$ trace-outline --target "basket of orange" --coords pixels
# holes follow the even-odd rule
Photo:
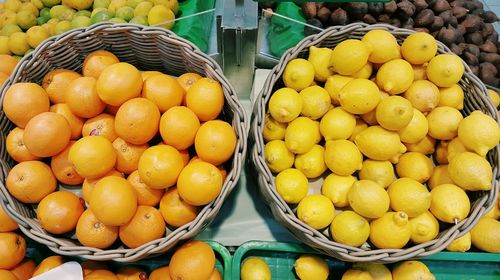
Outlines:
[[[217,64],[192,44],[167,30],[126,24],[122,25],[99,24],[85,29],[74,30],[46,41],[20,62],[1,91],[0,127],[2,132],[0,186],[0,200],[6,211],[16,221],[24,234],[61,255],[76,255],[87,259],[129,262],[167,251],[180,241],[193,238],[214,219],[223,203],[238,181],[246,149],[246,116],[233,89]]]

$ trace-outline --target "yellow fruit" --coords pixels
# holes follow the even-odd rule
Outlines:
[[[177,181],[177,189],[182,199],[191,205],[198,206],[206,205],[216,199],[220,193],[222,188],[223,182],[222,174],[216,166],[210,163],[202,161],[192,161],[182,169]]]
[[[373,67],[372,63],[368,62],[364,67],[360,70],[352,75],[353,78],[357,78],[368,79],[371,77],[373,71]]]
[[[300,202],[307,194],[309,190],[309,184],[306,176],[302,172],[298,170],[293,168],[289,168],[280,172],[276,177],[275,181],[276,189],[277,191],[286,203],[295,204]]]
[[[372,280],[374,279],[370,274],[369,272],[361,270],[355,269],[348,269],[342,276],[341,280]]]
[[[409,221],[411,228],[412,233],[410,238],[415,244],[419,244],[427,242],[433,240],[439,233],[439,223],[435,217],[430,213],[430,212],[426,211],[421,214],[415,217],[410,219]]]
[[[477,248],[484,251],[492,253],[500,253],[500,221],[490,218],[481,218],[475,226],[470,230],[471,236],[472,244]]]
[[[463,119],[458,128],[458,136],[467,149],[468,148],[482,156],[486,156],[487,152],[495,147],[500,142],[500,128],[496,120],[480,111],[475,111]]]
[[[348,140],[353,141],[353,143],[355,139],[358,134],[362,131],[368,127],[368,125],[365,121],[360,118],[356,119],[356,124],[355,128],[354,128],[352,133]]]
[[[353,176],[340,176],[332,173],[326,177],[324,181],[321,189],[321,193],[325,196],[331,199],[335,207],[345,207],[349,206],[349,201],[348,203],[347,195],[354,182],[356,182],[357,178]]]
[[[363,36],[362,41],[370,45],[373,50],[368,59],[371,63],[384,63],[394,59],[401,58],[400,47],[396,39],[392,34],[387,31],[383,30],[371,30]]]
[[[452,223],[456,224],[464,219],[468,216],[470,209],[470,201],[464,190],[453,184],[444,184],[436,187],[431,190],[431,201],[430,212],[439,220],[446,223]]]
[[[348,83],[353,80],[353,78],[340,75],[334,75],[327,78],[324,88],[326,89],[329,94],[333,105],[340,105],[340,92],[343,87]]]
[[[377,83],[380,89],[392,95],[396,94],[400,94],[406,91],[412,84],[414,79],[414,75],[412,66],[406,61],[402,59],[396,59],[385,63],[381,66],[377,73]]]
[[[327,169],[324,158],[325,154],[325,150],[322,146],[318,145],[314,145],[309,151],[303,154],[297,155],[295,158],[295,167],[299,170],[308,178],[316,178],[322,175]],[[287,150],[292,156],[294,155]],[[283,147],[286,148],[286,146]]]
[[[349,39],[343,41],[336,46],[333,50],[331,56],[330,65],[334,71],[342,75],[351,75],[357,72],[362,69],[367,62],[372,50],[371,46],[359,40],[353,39]]]
[[[427,67],[426,71],[428,79],[436,85],[440,87],[450,87],[459,82],[464,72],[464,63],[457,55],[451,54],[440,54],[431,59]]]
[[[301,280],[326,280],[329,275],[329,270],[328,265],[325,260],[318,256],[314,255],[302,255],[295,261],[294,268],[297,275]]]
[[[369,263],[362,262],[358,263],[353,263],[353,268],[369,272],[370,275],[372,276],[373,280],[392,280],[392,276],[391,272],[385,265],[376,263]]]
[[[422,64],[429,61],[436,55],[438,46],[436,41],[434,37],[427,33],[423,32],[417,32],[407,37],[404,41],[401,47],[401,53],[404,59],[413,64]]]
[[[50,35],[46,29],[40,26],[33,26],[26,32],[27,36],[27,41],[31,48],[35,48],[46,39],[50,36]]]
[[[70,148],[68,157],[69,161],[73,164],[78,174],[82,177],[92,179],[101,177],[110,171],[114,166],[116,162],[116,153],[110,141],[102,136],[88,136],[81,138]]]
[[[428,132],[429,127],[428,122],[424,114],[417,109],[413,108],[413,115],[411,120],[408,125],[398,131],[401,141],[405,143],[415,144],[419,142],[424,139]]]
[[[446,250],[453,252],[464,252],[468,251],[471,247],[471,234],[472,233],[468,232],[466,234],[456,239],[452,242],[446,247]]]
[[[406,261],[401,263],[394,268],[392,272],[393,280],[413,280],[417,279],[422,280],[434,280],[436,279],[425,264],[419,261]]]
[[[488,89],[488,95],[491,100],[494,107],[497,108],[500,104],[500,97],[499,93],[490,89]]]
[[[442,140],[441,142],[440,140],[437,146],[436,151],[434,155],[435,160],[440,164],[448,164],[448,146],[450,141]]]
[[[429,124],[429,130],[428,134],[435,139],[440,140],[450,140],[454,138],[458,135],[458,129],[459,125],[463,119],[463,117],[460,112],[456,109],[451,107],[438,107],[433,110],[427,115],[427,119]]]
[[[175,148],[167,145],[159,145],[151,147],[144,151],[139,160],[138,170],[142,181],[152,188],[157,189],[164,189],[173,185],[176,184],[178,177],[184,167],[182,156]]]
[[[156,26],[161,27],[166,29],[170,29],[174,26],[175,22],[162,23],[164,22],[171,21],[175,19],[175,15],[173,11],[165,6],[161,5],[157,5],[153,7],[152,7],[149,12],[147,18],[149,26]]]
[[[356,126],[356,120],[355,116],[340,107],[336,107],[328,111],[322,118],[320,122],[320,131],[325,140],[326,141],[330,140],[347,139],[351,136]]]
[[[271,280],[271,270],[263,259],[259,257],[248,257],[243,263],[241,267],[241,273],[240,271],[241,280]]]
[[[397,163],[399,156],[406,151],[406,147],[401,142],[399,136],[396,132],[389,131],[379,126],[371,126],[359,133],[355,138],[355,142],[361,152],[370,159],[377,160],[388,160],[393,163]]]
[[[432,111],[436,107],[438,106],[440,98],[440,92],[437,86],[430,82],[426,80],[418,80],[413,82],[406,92],[402,95],[412,103],[413,107],[424,113]]]
[[[441,88],[439,89],[440,95],[438,106],[443,107],[441,106],[446,106],[455,108],[459,110],[463,110],[464,97],[464,93],[461,87],[457,84],[456,84],[449,87]]]
[[[354,79],[346,84],[340,91],[339,96],[339,100],[341,105],[344,110],[353,114],[364,114],[369,112],[375,109],[379,103],[381,99],[378,87],[375,83],[369,80],[365,79]]]
[[[312,81],[313,83],[315,73],[313,64],[305,59],[298,58],[291,60],[286,66],[282,78],[285,86],[293,89],[297,91],[300,91],[305,88],[311,85]]]
[[[9,50],[14,54],[21,56],[25,54],[30,48],[30,47],[27,41],[27,36],[25,33],[21,32],[15,32],[9,36],[8,47],[9,45]]]
[[[454,156],[460,153],[467,152],[471,152],[471,150],[467,149],[458,136],[452,140],[448,142],[447,149],[447,159],[450,163]]]
[[[273,93],[269,101],[269,112],[275,121],[283,123],[288,123],[292,121],[297,118],[300,114],[303,108],[303,104],[302,97],[294,89],[288,88],[282,88]]]
[[[302,99],[302,108],[301,115],[309,118],[315,120],[321,118],[329,109],[331,104],[330,97],[325,89],[319,86],[310,86],[300,91],[300,95]]]
[[[439,166],[435,166],[433,172],[427,183],[430,189],[436,188],[434,187],[444,184],[453,184],[453,180],[450,177],[448,171],[448,165],[437,165]]]
[[[0,35],[0,55],[10,55],[11,53],[11,52],[8,45],[9,38],[8,36],[4,36]]]
[[[296,154],[302,154],[307,152],[316,144],[321,140],[321,136],[319,128],[319,123],[308,118],[304,117],[298,117],[289,124],[286,130],[285,137],[285,143],[288,149],[292,152]]]
[[[330,225],[335,215],[335,210],[334,206],[332,202],[328,197],[318,194],[315,194],[304,197],[299,203],[297,209],[297,217],[308,225],[317,230],[322,229]]]
[[[433,154],[435,150],[435,139],[428,135],[418,142],[413,144],[407,143],[404,145],[406,146],[408,151],[413,152],[418,152],[427,155]]]
[[[391,96],[380,101],[376,109],[376,118],[378,123],[384,128],[388,130],[396,131],[400,130],[404,128],[409,124],[413,117],[414,111],[411,103],[406,99],[402,97],[398,96]]]
[[[363,157],[357,146],[351,141],[341,139],[343,140],[338,140],[328,141],[325,146],[324,161],[329,169],[336,174],[345,176],[350,175],[362,168]]]
[[[429,209],[431,202],[431,195],[425,186],[413,179],[409,178],[400,178],[394,182],[390,185],[387,191],[390,198],[390,203],[391,209],[398,211],[402,211],[406,213],[409,217],[415,217],[423,213]]]
[[[358,174],[361,180],[370,180],[375,182],[382,186],[382,187],[387,188],[390,184],[396,180],[396,178],[393,166],[390,161],[379,161],[368,159],[366,159],[363,163],[362,167]]]
[[[492,168],[489,162],[484,158],[474,153],[468,152],[464,152],[454,156],[448,166],[448,170],[450,177],[455,183],[457,185],[465,190],[473,191],[486,190],[490,190],[492,186]]]
[[[412,67],[414,71],[414,81],[421,80],[427,80],[426,70],[427,64],[426,62],[425,64],[419,65],[412,65]]]
[[[285,123],[281,123],[275,120],[270,114],[266,114],[264,123],[263,132],[263,137],[266,141],[279,140],[284,140],[287,124]]]
[[[389,196],[383,187],[376,183],[372,181],[368,180],[361,180],[354,183],[351,187],[348,193],[348,199],[350,207],[357,213],[367,218],[377,218],[381,217],[388,211],[390,202]]]
[[[398,163],[396,165],[396,169],[398,176],[402,178],[407,177],[415,180],[421,183],[425,183],[431,176],[433,171],[433,167],[432,160],[428,157],[421,153],[413,152],[408,152],[400,156]]]
[[[267,143],[264,148],[265,159],[268,166],[272,172],[278,173],[284,170],[293,166],[295,158],[295,155],[288,150],[286,146],[284,141],[280,140],[274,140]]]
[[[384,249],[399,249],[404,247],[410,239],[411,233],[411,227],[408,220],[408,215],[403,212],[387,212],[381,217],[375,220],[370,223],[370,240],[377,248]]]
[[[370,229],[368,221],[364,218],[356,213],[352,211],[346,210],[335,216],[330,227],[331,235],[334,241],[347,245],[351,246],[358,247],[364,244],[368,239],[370,233]]]
[[[313,65],[314,69],[314,79],[321,82],[325,82],[329,76],[330,76],[334,73],[329,68],[330,58],[331,60],[332,50],[329,48],[319,48],[312,45],[309,49],[309,54],[308,61]]]

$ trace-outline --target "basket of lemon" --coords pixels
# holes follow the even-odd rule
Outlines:
[[[497,110],[488,97],[486,88],[463,61],[430,35],[384,25],[369,25],[357,23],[342,27],[332,27],[319,34],[308,37],[286,53],[271,73],[256,101],[252,126],[254,145],[251,157],[257,170],[259,187],[275,218],[304,243],[326,254],[348,261],[368,261],[391,262],[430,255],[442,250],[455,239],[466,234],[495,203],[499,191],[498,170],[500,130]]]
[[[89,259],[128,262],[166,252],[180,241],[193,238],[214,219],[223,203],[238,181],[246,150],[246,116],[234,90],[217,64],[191,43],[168,30],[128,24],[114,25],[103,23],[84,29],[77,29],[46,41],[21,61],[1,91],[2,110],[0,114],[1,142],[0,202],[8,214],[17,221],[22,232],[32,239],[46,245],[57,254],[78,256]]]

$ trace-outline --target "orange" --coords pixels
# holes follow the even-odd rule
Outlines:
[[[59,103],[59,104],[52,105],[50,108],[50,112],[57,113],[63,116],[67,121],[70,127],[71,131],[71,139],[77,139],[81,137],[82,133],[83,123],[84,123],[83,119],[73,114],[71,110],[67,104],[63,103]]]
[[[83,63],[82,71],[84,76],[88,77],[92,77],[98,79],[102,71],[109,66],[114,64],[119,63],[119,59],[115,55],[110,52],[103,50],[98,50],[89,54],[85,59]]]
[[[116,169],[112,169],[111,171],[107,173],[103,176],[99,178],[91,179],[85,179],[82,185],[82,193],[84,200],[88,202],[90,200],[91,194],[96,185],[98,181],[105,177],[110,176],[115,176],[119,177],[124,178],[124,174],[115,170]]]
[[[65,94],[65,102],[69,107],[72,112],[77,116],[84,118],[91,118],[96,116],[103,112],[106,106],[106,105],[99,97],[97,93],[97,87],[96,89],[97,79],[90,77],[82,77],[76,79],[69,84],[66,89]]]
[[[160,133],[165,144],[170,145],[179,150],[183,150],[188,148],[194,144],[195,137],[200,125],[200,123],[196,115],[189,108],[182,106],[174,106],[166,111],[162,116],[160,122]]]
[[[142,75],[143,82],[150,77],[156,75],[163,75],[163,73],[158,71],[145,71],[141,72],[141,77]]]
[[[107,265],[105,263],[96,261],[85,261],[79,264],[82,266],[83,274],[85,276],[91,272],[95,270],[107,270],[109,269]],[[84,216],[87,211],[87,210],[81,215]]]
[[[103,70],[97,81],[97,93],[103,102],[110,105],[117,106],[122,104],[128,100],[139,96],[143,85],[141,74],[137,68],[128,63],[121,62],[111,65]]]
[[[215,255],[213,249],[207,244],[201,241],[194,240],[186,243],[179,248],[173,255],[170,261],[169,267],[170,271],[170,275],[172,279],[209,279],[215,267]]]
[[[129,175],[127,179],[132,186],[135,192],[138,201],[138,205],[153,206],[157,206],[161,199],[164,193],[164,189],[154,189],[145,184],[140,178],[138,170],[137,170]]]
[[[124,244],[130,248],[135,248],[164,236],[166,230],[166,226],[160,211],[153,207],[149,206],[138,206],[134,216],[127,224],[120,227],[119,232],[120,239]]]
[[[117,106],[107,105],[106,106],[105,112],[112,115],[116,115],[116,114],[118,111],[120,107],[121,106]]]
[[[65,263],[61,256],[55,255],[56,256],[51,256],[44,259],[35,269],[34,274],[33,272],[33,277],[40,275],[57,267]]]
[[[195,142],[195,147],[197,155],[203,160],[218,166],[230,159],[235,150],[237,138],[234,129],[226,122],[219,120],[212,121],[209,121],[201,125],[196,135]]]
[[[201,78],[192,85],[187,92],[186,97],[186,105],[198,116],[199,120],[203,122],[211,120],[216,119],[221,112],[224,105],[224,97],[223,90],[219,82],[208,78]]]
[[[24,129],[16,127],[9,133],[6,139],[6,149],[8,153],[15,161],[20,162],[39,159],[39,158],[30,153],[23,141]]]
[[[84,277],[84,280],[119,280],[119,279],[115,274],[110,271],[106,270],[95,270],[88,274]]]
[[[164,267],[160,267],[151,272],[150,277],[149,275],[149,280],[172,280],[172,278],[170,276],[170,271],[168,266],[162,266]]]
[[[186,93],[192,85],[197,81],[202,78],[204,78],[202,76],[196,73],[193,73],[189,72],[183,74],[177,78],[178,83],[179,83],[184,90]]]
[[[116,153],[110,141],[102,136],[87,136],[78,140],[70,149],[68,157],[69,160],[74,166],[79,175],[85,178],[97,178],[101,177],[113,169],[116,162]]]
[[[0,270],[0,279],[5,280],[19,280],[13,273],[7,270],[1,269]]]
[[[24,143],[31,154],[40,157],[48,157],[56,155],[64,150],[64,149],[69,143],[71,136],[71,128],[65,117],[59,114],[51,112],[44,112],[32,118],[27,124],[24,130],[23,139]]]
[[[50,233],[57,234],[63,234],[74,230],[79,218],[84,210],[84,202],[79,197],[72,193],[67,191],[58,191],[48,195],[40,201],[36,210],[38,219],[43,229]]]
[[[221,273],[219,272],[217,268],[214,268],[214,269],[211,276],[210,276],[209,280],[223,280]]]
[[[142,269],[138,267],[130,266],[126,266],[118,269],[116,275],[117,276],[119,280],[148,280],[148,278],[146,272]]]
[[[1,54],[0,57],[0,72],[4,73],[8,75],[12,74],[13,71],[18,63],[16,59],[9,55],[3,54]]]
[[[190,159],[190,157],[189,150],[185,149],[187,150],[178,150],[182,157],[183,161],[183,166],[185,166],[189,163]]]
[[[0,256],[3,256],[0,259],[0,269],[4,269],[9,270],[14,268],[24,259],[26,251],[26,244],[25,240],[22,236],[15,233],[0,233]]]
[[[31,278],[36,267],[36,265],[34,261],[30,259],[25,259],[19,264],[14,268],[10,271],[17,279],[18,280],[27,280]],[[3,278],[0,277],[2,280]]]
[[[196,161],[191,163],[190,163],[183,169],[178,178],[177,187],[179,194],[186,202],[192,205],[199,206],[206,205],[215,199],[219,194],[222,188],[223,181],[222,179],[222,175],[218,168],[212,164],[201,161]]]
[[[134,217],[137,207],[137,199],[133,189],[129,182],[126,179],[114,176],[110,176],[104,178],[97,182],[89,200],[89,204],[90,208],[97,218],[99,220],[104,224],[110,226],[121,226],[126,224]]]
[[[24,203],[37,203],[56,189],[57,185],[56,179],[50,167],[44,163],[39,161],[26,161],[18,164],[11,169],[6,180],[6,186],[11,195],[15,197],[18,200]]]
[[[29,120],[40,113],[49,111],[49,98],[45,90],[37,84],[33,83],[16,83],[9,88],[6,92],[3,99],[3,110],[8,119],[12,121],[17,126],[23,128],[25,127]]]
[[[138,145],[131,144],[122,139],[118,137],[112,144],[115,150],[117,155],[117,159],[115,167],[117,170],[126,174],[129,174],[135,171],[138,167],[139,159],[142,154],[149,146],[148,144]]]
[[[51,168],[57,180],[64,184],[71,185],[78,185],[83,184],[84,178],[79,175],[76,170],[72,163],[68,160],[69,152],[70,148],[77,142],[74,141],[70,141],[66,148],[62,152],[57,155],[52,157],[51,162]]]
[[[140,145],[144,144],[151,140],[157,133],[160,119],[160,112],[154,103],[147,99],[143,98],[135,98],[129,100],[122,104],[115,116],[115,130],[118,136],[131,144]]]
[[[15,230],[18,228],[18,224],[9,216],[7,214],[4,209],[4,205],[3,207],[0,203],[0,233],[3,232],[10,232]]]
[[[80,243],[85,246],[89,247],[93,247],[101,249],[104,249],[110,246],[115,242],[118,237],[118,232],[119,228],[116,226],[108,226],[99,221],[91,210],[92,209],[86,209],[80,217],[76,226],[76,236]],[[91,270],[101,269],[101,267],[95,267]]]
[[[139,160],[138,172],[142,181],[152,188],[159,189],[165,189],[175,184],[180,173],[184,166],[182,157],[176,149],[168,145],[159,145],[149,148],[142,154]]]
[[[171,188],[162,196],[160,203],[160,210],[165,221],[168,224],[175,227],[179,227],[192,221],[196,218],[200,210],[198,207],[189,204],[182,200],[178,193],[177,188]]]
[[[3,85],[5,82],[9,77],[10,76],[2,72],[0,72],[0,87],[3,86]]]
[[[44,77],[42,82],[42,86],[48,94],[50,101],[54,104],[61,103],[65,103],[65,93],[67,88],[70,83],[76,79],[82,77],[79,73],[66,69],[57,69],[48,72]]]
[[[157,105],[161,113],[166,111],[173,106],[177,106],[181,105],[184,95],[184,91],[178,81],[171,77],[167,75],[161,74],[163,75],[155,75],[148,78],[144,83],[142,92],[142,96],[150,100]]]
[[[118,136],[115,131],[115,117],[109,114],[104,113],[92,118],[87,120],[84,124],[82,131],[82,136],[87,136],[91,135],[102,136],[106,138],[112,143]]]

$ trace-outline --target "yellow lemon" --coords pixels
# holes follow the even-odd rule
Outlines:
[[[277,191],[286,203],[294,204],[299,203],[307,194],[309,190],[309,184],[307,179],[304,174],[300,171],[294,168],[290,168],[280,172],[276,177],[275,182]]]
[[[409,221],[411,228],[412,233],[410,238],[415,244],[419,244],[427,242],[432,240],[436,238],[439,233],[439,223],[437,220],[429,211],[426,211],[421,214],[415,217],[410,219]]]
[[[388,210],[390,201],[389,196],[385,189],[377,183],[369,180],[361,180],[354,183],[348,193],[348,199],[350,207],[357,213],[367,218],[378,218],[383,216]]]
[[[22,56],[23,55],[28,51],[30,47],[27,41],[27,37],[26,33],[20,32],[15,32],[9,36],[8,47],[9,45],[9,50],[14,54]]]
[[[302,255],[295,261],[294,268],[297,275],[301,280],[326,280],[329,275],[329,270],[328,265],[325,260],[315,255]]]
[[[450,87],[459,82],[464,72],[464,63],[457,55],[451,54],[440,54],[431,59],[427,67],[426,71],[428,79],[436,85],[440,87]]]
[[[325,82],[329,76],[333,75],[333,71],[329,67],[331,56],[333,51],[329,48],[320,48],[313,46],[309,47],[309,52],[308,61],[313,65],[314,71],[314,79],[321,82]]]
[[[318,194],[315,194],[307,196],[300,201],[297,208],[297,217],[308,225],[317,230],[322,229],[330,225],[335,215],[335,210],[334,206],[332,202],[328,197]]]
[[[336,74],[327,78],[324,88],[326,89],[330,96],[333,105],[340,105],[340,92],[343,87],[349,82],[353,80],[353,78]]]
[[[40,26],[33,26],[26,32],[28,45],[29,44],[32,48],[36,48],[36,47],[50,36],[49,32],[44,28]]]
[[[271,271],[269,267],[263,259],[259,257],[252,256],[247,258],[242,264],[241,269],[240,275],[242,280],[270,280],[272,279],[271,275]]]
[[[464,105],[464,93],[461,87],[457,84],[455,84],[450,87],[440,88],[439,91],[440,92],[438,106],[443,107],[441,106],[446,106],[455,108],[459,110],[462,110]]]
[[[330,97],[327,91],[323,88],[319,86],[310,86],[300,91],[300,95],[302,99],[302,105],[301,115],[315,120],[320,118],[329,110],[331,103]]]
[[[297,118],[300,114],[302,110],[303,104],[302,99],[298,92],[290,88],[282,88],[273,93],[269,101],[269,111],[272,117],[277,121],[283,123],[287,123],[292,121]]]
[[[404,94],[403,96],[407,99],[412,103],[413,107],[424,113],[432,111],[436,107],[438,106],[440,98],[440,93],[438,87],[432,83],[426,80],[416,80],[412,84]]]
[[[171,29],[175,24],[175,22],[170,22],[168,21],[174,20],[175,16],[174,12],[170,9],[163,5],[157,5],[153,7],[152,7],[148,13],[147,18],[148,24],[151,26],[157,26],[167,29]],[[111,7],[109,9],[111,12]],[[163,22],[167,22],[169,23],[165,23]],[[160,24],[162,25],[157,25]]]
[[[487,152],[498,144],[500,140],[500,128],[496,120],[480,111],[475,111],[463,119],[458,128],[458,137],[466,147],[482,156],[486,156]]]
[[[353,268],[361,270],[366,271],[370,274],[373,279],[374,280],[392,280],[392,276],[391,272],[385,265],[376,263],[362,262],[358,262],[360,263],[355,263],[353,264]]]
[[[441,165],[448,164],[448,146],[450,142],[450,141],[443,140],[438,143],[434,157],[438,164],[443,164]]]
[[[450,162],[454,156],[460,153],[467,152],[471,152],[471,150],[467,149],[460,139],[461,138],[457,137],[448,142],[447,149],[447,156],[448,162]]]
[[[384,249],[399,249],[405,246],[411,238],[411,227],[408,220],[408,215],[403,212],[387,212],[381,217],[375,220],[370,223],[370,240],[377,248]]]
[[[485,217],[489,217],[495,219],[496,219],[500,218],[500,203],[495,203],[489,212],[488,212],[483,216]],[[500,198],[496,200],[500,201]]]
[[[359,149],[364,155],[373,160],[388,160],[396,164],[400,155],[406,152],[406,147],[401,142],[399,136],[396,132],[389,131],[379,126],[372,126],[365,129],[358,134],[355,139],[355,142]]]
[[[458,135],[458,129],[459,125],[463,119],[462,114],[457,109],[450,107],[438,107],[433,110],[427,115],[427,119],[429,124],[429,130],[428,134],[434,138],[438,140],[450,140],[454,138]]]
[[[355,139],[358,134],[365,129],[368,128],[368,124],[363,120],[359,118],[357,119],[356,120],[356,124],[351,135],[348,140],[353,141],[353,143]]]
[[[435,166],[433,172],[427,183],[430,189],[436,188],[434,187],[444,184],[453,184],[453,180],[450,177],[448,171],[448,165],[437,165],[439,166]]]
[[[413,280],[417,279],[422,280],[436,280],[435,276],[431,273],[428,267],[423,263],[419,261],[406,261],[401,263],[394,268],[392,272],[393,280]]]
[[[433,168],[432,160],[428,157],[421,153],[415,152],[408,152],[400,156],[398,163],[396,165],[396,170],[399,177],[401,178],[405,177],[413,179],[421,183],[426,182],[431,176],[433,172]]]
[[[366,64],[370,55],[371,51],[370,46],[359,40],[353,39],[349,39],[343,41],[336,46],[333,50],[331,57],[330,64],[334,71],[342,75],[351,75],[357,72],[363,68]]]
[[[408,151],[413,152],[418,152],[426,155],[430,155],[434,153],[435,149],[435,139],[427,135],[423,139],[418,142],[413,144],[409,143],[405,143],[405,145]]]
[[[391,184],[387,190],[390,200],[391,209],[405,212],[410,217],[415,217],[423,213],[429,209],[431,202],[431,194],[424,185],[413,179],[409,178],[400,178]]]
[[[345,207],[349,206],[347,195],[354,182],[356,182],[357,178],[350,175],[346,176],[342,176],[338,175],[332,173],[326,177],[324,181],[321,189],[321,193],[332,201],[335,207]]]
[[[446,247],[446,250],[453,252],[464,252],[468,251],[471,247],[471,234],[472,233],[468,232],[466,234],[456,239],[452,242]]]
[[[413,108],[413,114],[412,118],[408,124],[408,125],[398,131],[398,133],[402,142],[407,143],[413,144],[417,143],[423,139],[424,139],[428,132],[428,122],[424,114],[417,109]]]
[[[362,167],[358,174],[360,179],[365,180],[369,180],[374,181],[385,188],[387,188],[390,184],[396,180],[396,178],[393,166],[390,161],[379,161],[368,159],[363,162]]]
[[[357,146],[349,140],[345,140],[337,140],[327,141],[325,147],[325,162],[327,166],[332,172],[336,174],[345,176],[350,175],[362,168],[363,157]]]
[[[302,154],[308,152],[315,144],[319,143],[321,139],[321,135],[319,129],[319,123],[308,118],[304,117],[299,117],[291,122],[288,126],[285,133],[285,143],[288,149],[292,152],[296,154]]]
[[[401,52],[404,59],[413,64],[422,64],[429,61],[436,55],[438,47],[437,42],[434,37],[427,33],[423,32],[417,32],[407,37],[404,41],[401,47]]]
[[[380,125],[379,124],[376,117],[376,109],[373,110],[367,113],[361,115],[361,119],[369,125],[371,126],[378,125]]]
[[[493,90],[489,89],[488,90],[488,95],[490,99],[491,100],[494,107],[497,108],[500,104],[500,97],[499,93]]]
[[[370,274],[369,272],[361,270],[355,269],[348,269],[342,276],[341,280],[372,280],[374,279]]]
[[[364,79],[354,79],[346,84],[341,90],[339,94],[340,102],[343,109],[353,114],[364,114],[369,112],[375,109],[379,103],[381,98],[379,90],[376,84],[370,80]]]
[[[434,187],[431,191],[431,201],[430,212],[439,220],[446,223],[452,223],[456,224],[464,219],[468,216],[470,209],[470,200],[464,190],[453,184],[445,184]]]
[[[384,63],[394,59],[401,58],[400,47],[396,39],[392,34],[387,31],[383,30],[371,30],[363,36],[362,41],[371,46],[373,50],[369,56],[368,60],[373,63]]]
[[[472,244],[477,248],[484,251],[492,253],[500,253],[500,221],[491,218],[483,217],[478,222],[470,231],[471,235]]]
[[[288,150],[286,146],[284,141],[280,140],[274,140],[267,143],[264,148],[265,159],[266,163],[272,172],[278,173],[293,166],[295,158],[295,155]]]
[[[299,91],[311,85],[314,80],[315,73],[313,64],[307,60],[301,58],[297,58],[292,60],[287,64],[283,73],[283,77],[282,78],[285,86],[293,89]]]
[[[360,70],[352,75],[353,78],[357,78],[368,79],[371,77],[373,71],[373,67],[372,63],[368,62],[364,67]]]
[[[354,115],[346,111],[340,107],[336,107],[328,111],[323,117],[320,122],[320,131],[326,141],[330,140],[347,139],[351,136],[356,126],[356,119]]]
[[[428,63],[423,63],[425,64],[417,65],[413,65],[412,63],[412,67],[414,71],[414,81],[421,80],[427,80],[426,70],[427,64]]]
[[[295,159],[295,167],[299,170],[308,178],[315,178],[321,176],[327,169],[324,158],[325,150],[322,146],[318,145],[314,145],[309,151],[303,154],[297,155]]]
[[[406,61],[402,59],[395,59],[390,61],[383,64],[378,71],[376,77],[378,86],[383,90],[391,95],[400,94],[406,91],[412,85],[414,78],[414,73],[411,64]]]
[[[381,100],[376,109],[376,118],[378,123],[384,128],[388,130],[397,131],[402,129],[408,125],[413,118],[414,110],[411,103],[406,99],[402,97],[398,96],[391,96],[382,100]]]
[[[266,141],[279,140],[284,140],[287,124],[288,123],[281,123],[275,120],[270,114],[266,114],[264,122],[263,131],[263,137]]]
[[[358,214],[350,210],[346,210],[335,216],[331,225],[330,230],[333,240],[339,243],[351,246],[358,247],[364,244],[367,240],[369,236],[370,230],[369,224],[367,220]]]
[[[449,164],[448,171],[451,178],[455,183],[457,185],[465,190],[476,191],[482,190],[482,191],[491,189],[492,175],[492,168],[489,162],[483,157],[471,152],[463,152],[454,156]]]

